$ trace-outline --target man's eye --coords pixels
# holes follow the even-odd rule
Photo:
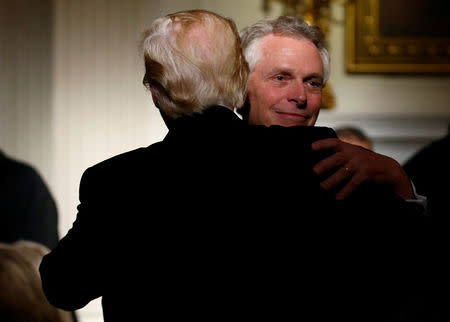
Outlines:
[[[282,81],[286,78],[284,76],[278,75],[280,76],[276,76],[276,80],[281,81]]]
[[[315,81],[309,81],[308,84],[313,87],[320,87],[323,85],[319,82]]]

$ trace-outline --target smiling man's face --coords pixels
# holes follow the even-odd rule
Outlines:
[[[314,126],[320,111],[323,79],[323,64],[317,47],[310,40],[270,34],[262,38],[260,45],[261,56],[250,75],[248,85],[248,94],[250,106],[249,123],[268,126],[272,125],[291,126]]]

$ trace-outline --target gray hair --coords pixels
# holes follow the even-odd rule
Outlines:
[[[324,35],[318,26],[312,26],[305,22],[302,18],[295,16],[281,16],[277,18],[270,18],[261,20],[254,24],[243,29],[241,33],[241,39],[243,51],[250,68],[251,73],[261,56],[260,47],[261,39],[265,36],[271,34],[287,36],[295,38],[310,40],[318,49],[323,65],[324,80],[322,84],[325,84],[329,78],[330,74],[330,57],[326,47]]]

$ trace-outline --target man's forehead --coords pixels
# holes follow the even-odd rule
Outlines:
[[[313,74],[317,77],[323,77],[323,71],[322,60],[320,56],[319,51],[315,45],[308,39],[304,38],[299,38],[281,35],[275,35],[271,34],[262,38],[260,46],[260,50],[261,56],[257,64],[259,71],[263,73],[272,73],[276,71],[291,73],[295,73],[300,72],[308,74]]]
[[[317,47],[308,39],[285,35],[277,34],[270,34],[263,37],[261,41],[260,47],[263,51],[276,52],[282,51],[287,52],[301,49],[305,47],[309,47],[310,49],[314,49],[318,51]]]

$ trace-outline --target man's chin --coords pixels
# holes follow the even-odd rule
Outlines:
[[[302,126],[309,126],[308,122],[309,121],[305,119],[301,120],[283,119],[278,119],[276,120],[272,120],[272,121],[270,125],[276,125],[285,127]]]
[[[270,125],[277,125],[285,127],[300,126],[310,126],[311,120],[312,122],[311,118],[296,114],[281,113],[277,113],[271,118],[270,123],[271,121]]]

